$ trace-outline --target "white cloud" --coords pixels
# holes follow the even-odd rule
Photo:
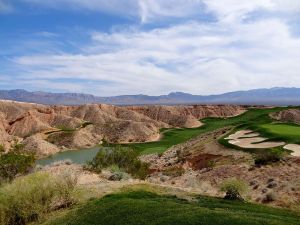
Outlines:
[[[237,20],[245,19],[248,13],[249,13],[256,10],[263,9],[267,9],[272,7],[272,0],[253,0],[249,1],[233,0],[204,0],[205,3],[208,9],[209,10],[213,12],[218,16],[220,20],[228,22],[233,22]]]
[[[259,13],[263,14],[263,12],[268,13],[276,13],[286,13],[286,17],[288,17],[295,13],[300,13],[300,0],[253,0],[249,1],[233,0],[203,0],[209,11],[215,13],[221,21],[230,23],[242,20],[247,18],[251,12],[262,11]]]
[[[92,81],[91,88],[80,88],[101,95],[132,94],[138,93],[155,94],[161,94],[176,90],[201,94],[220,93],[233,90],[280,86],[300,86],[300,77],[298,73],[300,66],[298,62],[300,55],[300,39],[291,35],[287,24],[278,19],[266,19],[247,23],[236,23],[226,26],[222,22],[205,24],[197,22],[191,22],[173,26],[168,28],[163,28],[145,31],[131,29],[110,33],[92,33],[92,42],[81,55],[64,54],[54,55],[25,56],[14,59],[18,66],[29,72],[23,77],[30,80],[39,80],[48,79],[54,81],[58,79],[80,79],[84,81]]]
[[[292,12],[296,13],[300,12],[300,1],[296,0],[273,0],[271,10],[282,12],[287,12],[291,13]]]
[[[276,13],[295,14],[300,8],[297,0],[254,0],[250,1],[230,0],[167,0],[163,1],[155,0],[106,1],[102,0],[46,0],[42,1],[34,0],[25,0],[32,3],[43,4],[52,7],[61,7],[67,3],[74,8],[82,8],[92,10],[102,10],[117,13],[123,13],[130,16],[139,16],[144,23],[167,17],[188,17],[189,19],[167,27],[146,30],[142,28],[130,27],[108,33],[94,32],[90,34],[91,41],[88,45],[78,44],[78,48],[82,49],[80,54],[56,51],[39,50],[37,55],[24,55],[13,58],[13,66],[22,78],[22,84],[30,84],[37,87],[44,86],[51,88],[56,86],[59,90],[72,91],[79,91],[102,95],[133,94],[139,93],[152,94],[163,94],[173,91],[183,91],[198,94],[206,94],[219,93],[236,90],[280,86],[300,86],[300,66],[298,62],[300,57],[300,38],[292,35],[287,21]],[[207,23],[194,19],[190,16],[204,11],[212,13],[219,19],[215,22]],[[256,11],[267,12],[272,16],[263,16],[258,19],[244,21],[251,13]],[[52,34],[44,32],[47,37]]]
[[[202,0],[163,0],[165,1],[159,0],[140,0],[138,1],[139,5],[139,11],[140,17],[142,22],[147,23],[145,22],[156,20],[161,18],[162,17],[173,17],[177,18],[184,17],[191,17],[201,13],[201,11],[204,11],[204,6]]]

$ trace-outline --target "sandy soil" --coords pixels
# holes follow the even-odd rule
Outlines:
[[[246,138],[256,137],[259,136],[259,133],[253,133],[253,131],[249,130],[240,130],[242,131],[238,131],[235,133],[230,135],[226,138],[225,139],[229,140],[233,140],[241,138],[241,137]]]
[[[296,144],[287,144],[289,145],[285,145],[284,148],[285,149],[293,151],[291,154],[293,156],[300,157],[300,145]]]
[[[271,148],[281,146],[286,144],[283,142],[266,142],[267,138],[259,137],[257,136],[260,134],[256,133],[250,133],[253,131],[249,130],[243,130],[241,131],[237,131],[236,133],[232,134],[227,138],[226,139],[230,140],[229,143],[235,145],[239,147],[246,148]],[[261,142],[262,143],[257,143],[257,142]]]

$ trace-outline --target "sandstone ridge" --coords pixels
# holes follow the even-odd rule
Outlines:
[[[146,142],[160,139],[159,129],[164,128],[170,128],[174,127],[183,128],[194,128],[203,125],[199,120],[206,117],[229,117],[238,115],[244,112],[245,108],[240,106],[218,105],[213,106],[205,105],[181,106],[136,106],[120,107],[111,105],[99,104],[91,104],[75,106],[48,106],[44,105],[2,100],[0,103],[0,143],[7,150],[16,142],[20,142],[24,144],[26,150],[31,151],[35,151],[40,158],[49,155],[65,149],[74,149],[90,147],[95,145],[103,140],[113,143]]]

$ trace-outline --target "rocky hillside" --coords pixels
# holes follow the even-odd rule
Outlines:
[[[279,120],[283,122],[289,122],[293,123],[300,124],[300,110],[298,109],[287,109],[289,110],[285,110],[275,113],[271,114],[271,117],[277,120]]]
[[[283,207],[290,207],[293,205],[299,205],[300,199],[300,185],[298,177],[300,176],[300,160],[295,157],[287,157],[284,161],[268,166],[254,166],[254,161],[252,156],[248,153],[229,149],[218,143],[218,139],[226,133],[232,132],[230,128],[222,128],[211,132],[200,135],[186,142],[174,146],[170,148],[162,154],[154,154],[141,156],[142,160],[149,163],[152,173],[147,180],[152,183],[166,186],[170,186],[191,191],[196,191],[203,195],[208,195],[221,197],[219,190],[221,184],[226,180],[230,178],[238,178],[249,184],[247,196],[252,202],[265,203]],[[270,193],[274,198],[269,199]]]
[[[203,106],[199,105],[191,106],[137,106],[119,107],[110,105],[98,104],[92,104],[76,106],[47,106],[43,105],[10,101],[0,101],[0,143],[8,150],[10,146],[17,142],[24,144],[26,150],[31,151],[36,151],[37,155],[41,157],[49,155],[65,149],[72,149],[90,147],[95,145],[103,140],[113,143],[145,142],[158,140],[160,136],[158,129],[176,127],[191,128],[198,127],[202,125],[199,119],[207,117],[228,117],[237,115],[245,111],[244,107],[236,106]]]

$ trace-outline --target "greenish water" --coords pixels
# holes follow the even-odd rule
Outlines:
[[[76,164],[82,164],[86,163],[86,161],[92,160],[96,155],[98,152],[100,148],[98,147],[92,147],[94,148],[75,150],[67,151],[58,153],[50,157],[38,160],[37,163],[38,164],[43,166],[51,164],[58,161],[69,160]]]

